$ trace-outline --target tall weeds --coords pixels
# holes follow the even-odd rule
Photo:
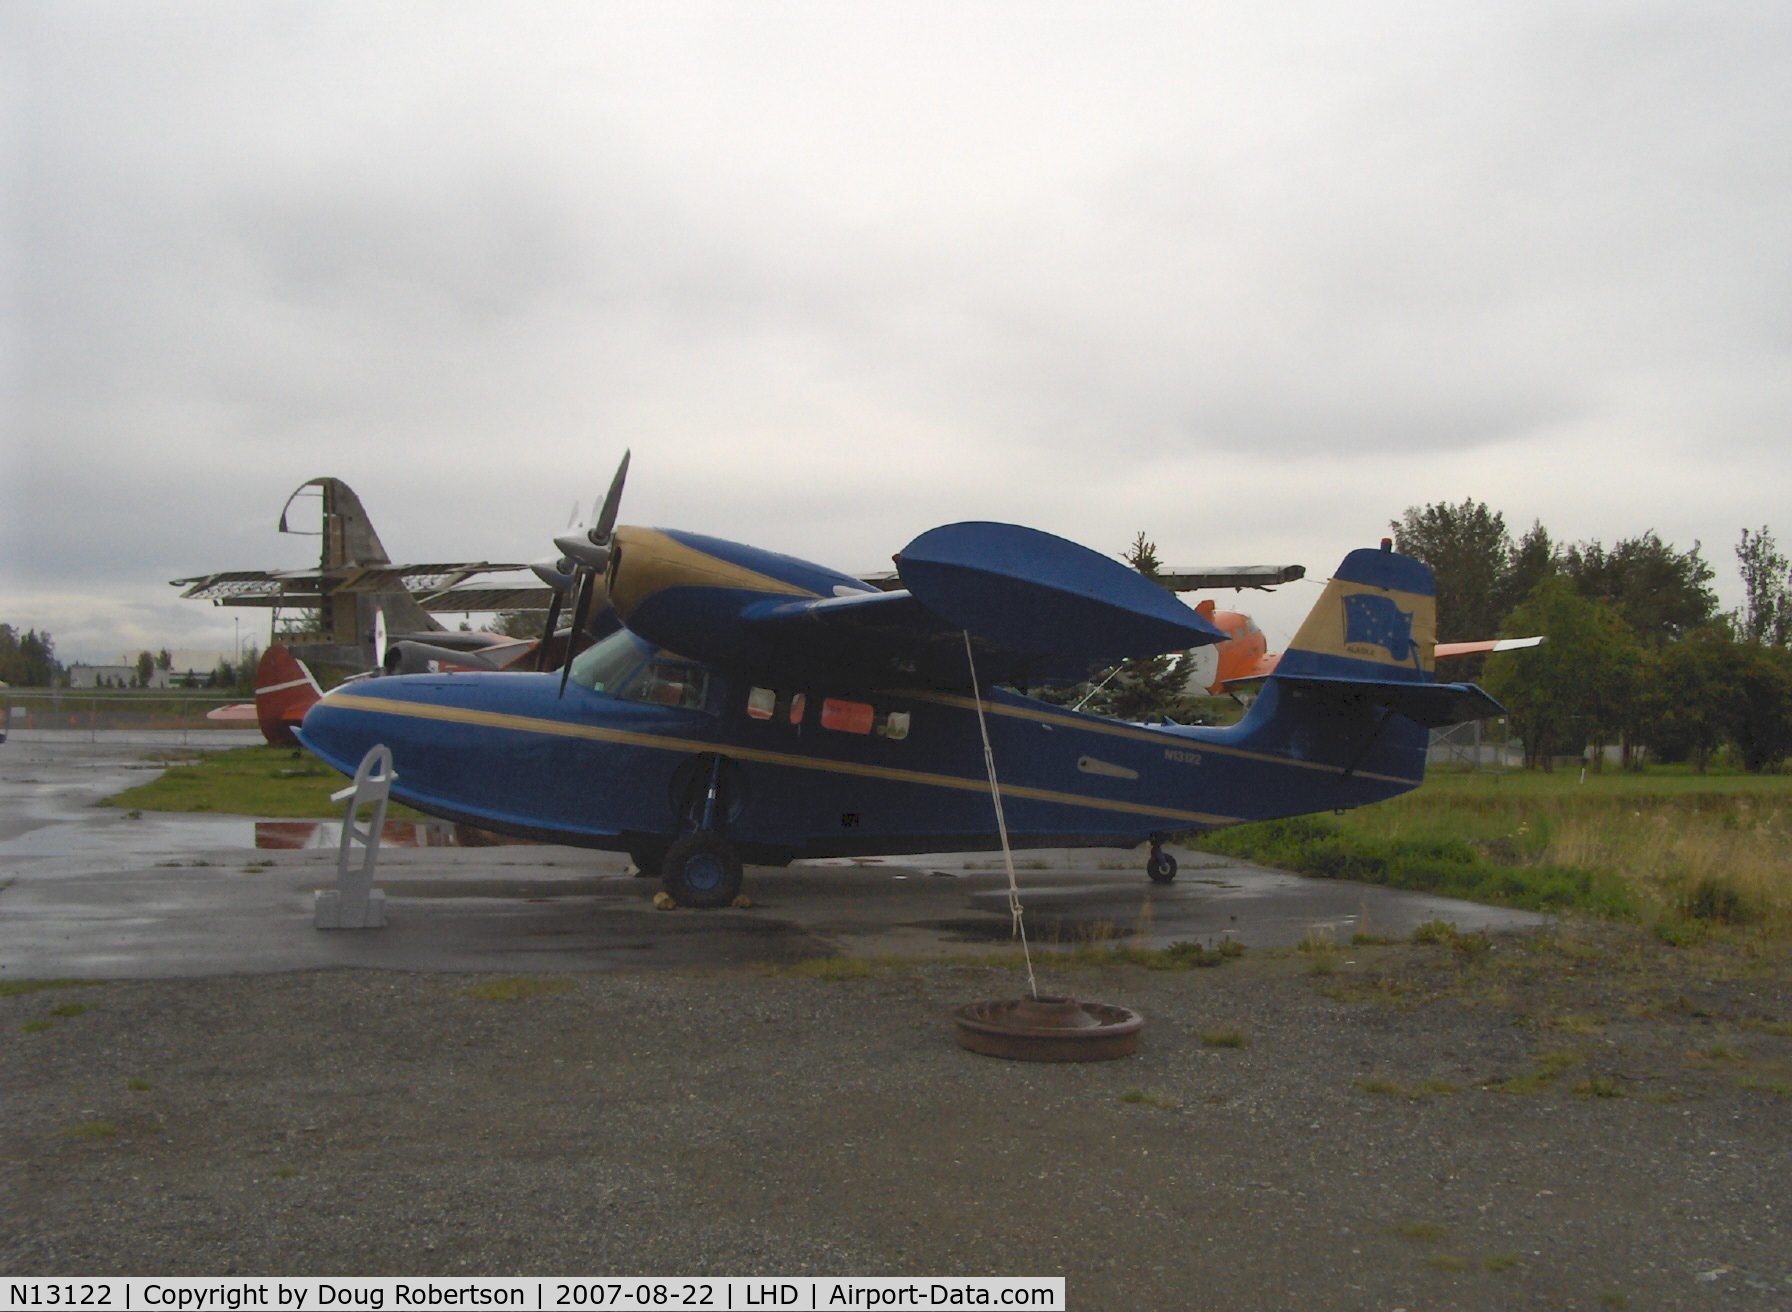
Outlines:
[[[1315,875],[1365,880],[1544,910],[1576,909],[1625,919],[1658,920],[1664,917],[1760,924],[1781,933],[1792,929],[1792,781],[1740,780],[1728,791],[1720,780],[1623,777],[1584,787],[1569,773],[1555,778],[1446,778],[1406,797],[1337,817],[1303,817],[1224,831],[1195,840],[1203,846]]]

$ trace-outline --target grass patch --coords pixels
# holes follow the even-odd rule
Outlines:
[[[1138,1090],[1128,1090],[1120,1095],[1120,1101],[1126,1104],[1145,1106],[1164,1109],[1169,1109],[1173,1105],[1167,1100],[1158,1095]]]
[[[1695,940],[1702,926],[1763,924],[1782,934],[1792,929],[1792,776],[1704,774],[1657,766],[1641,774],[1613,770],[1579,781],[1579,771],[1490,773],[1432,771],[1424,786],[1413,793],[1339,816],[1306,816],[1210,832],[1189,840],[1198,847],[1316,876],[1352,879],[1546,912],[1578,911],[1657,926],[1663,940]]]
[[[97,1141],[116,1137],[119,1132],[118,1128],[110,1122],[102,1121],[91,1121],[65,1127],[60,1132],[62,1137],[70,1139],[88,1141]]]
[[[515,976],[482,981],[463,990],[463,996],[490,1001],[519,1001],[567,992],[575,987],[574,982],[566,979],[523,976]]]
[[[126,1080],[125,1086],[128,1091],[135,1092],[149,1091],[152,1086],[148,1081],[140,1078],[133,1077]]]
[[[1572,1087],[1571,1092],[1578,1096],[1594,1098],[1620,1098],[1624,1096],[1624,1090],[1615,1078],[1604,1076],[1591,1076]]]
[[[1374,1095],[1402,1098],[1411,1101],[1419,1101],[1430,1096],[1450,1096],[1461,1092],[1461,1087],[1447,1081],[1429,1080],[1410,1086],[1382,1077],[1367,1077],[1353,1081],[1353,1086],[1362,1092]]]
[[[88,1009],[84,1003],[67,1003],[51,1008],[51,1015],[60,1018],[73,1018],[85,1014]]]
[[[1708,1061],[1741,1061],[1745,1059],[1745,1053],[1734,1047],[1721,1042],[1712,1044],[1705,1048],[1697,1051],[1694,1055]]]
[[[1098,936],[1072,945],[1055,959],[1056,963],[1074,966],[1105,967],[1117,965],[1131,965],[1154,971],[1179,972],[1220,966],[1227,960],[1244,954],[1244,946],[1228,939],[1216,949],[1208,949],[1193,941],[1175,943],[1163,948],[1150,948],[1127,945]]]
[[[1792,1099],[1792,1079],[1769,1079],[1746,1075],[1737,1080],[1737,1087],[1745,1090],[1765,1092],[1782,1099]]]
[[[1575,1049],[1555,1049],[1539,1054],[1534,1069],[1503,1080],[1490,1082],[1483,1086],[1490,1091],[1518,1095],[1529,1095],[1541,1092],[1566,1072],[1585,1061],[1585,1054]]]
[[[1228,1027],[1203,1031],[1200,1036],[1202,1046],[1212,1048],[1242,1049],[1248,1045],[1248,1041],[1242,1030]]]
[[[1436,1269],[1449,1273],[1462,1273],[1468,1271],[1470,1264],[1468,1260],[1458,1255],[1446,1253],[1435,1253],[1426,1256],[1425,1260],[1426,1264]]]
[[[1516,1268],[1521,1262],[1521,1256],[1516,1253],[1507,1252],[1489,1255],[1482,1258],[1481,1263],[1484,1270],[1494,1273],[1502,1273]]]
[[[346,784],[344,778],[321,763],[290,748],[259,745],[212,753],[189,764],[174,764],[156,778],[107,799],[105,805],[128,810],[249,815],[277,818],[338,818],[344,804],[330,801],[330,794]],[[389,819],[419,818],[418,813],[393,802],[386,811]]]
[[[876,966],[868,959],[835,956],[815,958],[771,968],[771,973],[780,975],[831,981],[843,981],[867,978],[874,974]]]
[[[39,1018],[23,1022],[20,1027],[24,1033],[41,1033],[53,1028],[56,1022],[50,1019]]]
[[[103,981],[75,979],[49,979],[45,980],[19,980],[0,982],[0,997],[21,996],[42,991],[77,988],[99,987]]]
[[[1430,1222],[1416,1222],[1394,1227],[1392,1232],[1399,1237],[1416,1242],[1436,1242],[1442,1239],[1447,1232],[1446,1227],[1440,1223]]]

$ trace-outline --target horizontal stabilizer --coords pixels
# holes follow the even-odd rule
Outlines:
[[[1434,652],[1435,657],[1439,659],[1471,654],[1498,653],[1531,648],[1541,645],[1545,640],[1543,636],[1448,643],[1437,643]]]
[[[1278,674],[1274,677],[1277,684],[1323,698],[1383,706],[1430,729],[1505,714],[1505,708],[1476,685],[1464,683],[1437,684],[1344,676],[1291,676]]]
[[[1113,559],[1056,536],[1020,526],[987,522],[965,522],[942,526],[916,537],[896,558],[903,583],[918,602],[951,625],[1006,648],[1096,660],[1152,655],[1224,641],[1226,634],[1147,577]]]

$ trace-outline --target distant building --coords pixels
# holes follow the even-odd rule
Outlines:
[[[148,689],[179,688],[203,688],[222,662],[234,660],[228,653],[197,650],[170,651],[171,664],[169,669],[152,668]],[[135,656],[127,653],[118,664],[97,665],[77,662],[69,665],[66,670],[71,688],[134,688],[138,686],[138,668]]]
[[[74,688],[133,687],[137,676],[136,665],[95,665],[76,662],[67,667],[69,686]]]

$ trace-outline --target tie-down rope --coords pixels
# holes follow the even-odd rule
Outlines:
[[[1027,973],[1029,993],[1036,1000],[1039,996],[1024,925],[1023,909],[1020,898],[989,734],[968,631],[963,631],[965,645],[985,761],[1008,883],[1008,898],[1011,917],[1012,933],[1020,939]]]

